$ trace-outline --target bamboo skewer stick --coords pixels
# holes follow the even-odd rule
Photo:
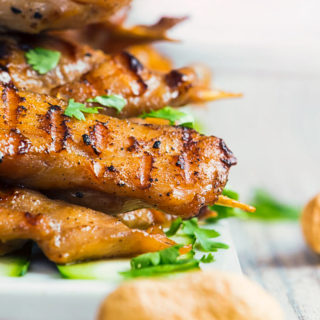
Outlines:
[[[245,211],[250,212],[252,213],[256,211],[256,208],[252,206],[246,204],[230,198],[226,196],[222,195],[221,194],[218,198],[217,202],[215,203],[216,205],[225,206],[229,207],[238,208]]]

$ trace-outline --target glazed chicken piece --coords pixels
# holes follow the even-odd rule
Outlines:
[[[92,49],[88,46],[79,44],[61,39],[44,35],[10,34],[0,34],[0,63],[1,67],[0,76],[0,81],[7,83],[12,82],[18,89],[39,93],[49,94],[55,87],[63,85],[70,82],[78,81],[80,77],[101,64],[105,60],[105,56],[101,51]],[[27,62],[25,56],[26,52],[31,49],[39,47],[61,52],[61,57],[58,66],[46,74],[42,75],[33,69]]]
[[[50,30],[74,28],[78,28],[93,23],[102,22],[107,20],[119,10],[128,6],[131,0],[42,0],[0,0],[0,26],[6,29],[30,33],[38,33],[45,30]]]
[[[192,67],[188,67],[176,70],[154,71],[144,67],[130,52],[123,52],[113,55],[104,54],[98,50],[92,50],[88,46],[76,44],[65,40],[48,36],[16,35],[0,35],[0,81],[7,83],[12,82],[17,88],[28,91],[53,95],[66,100],[73,98],[76,102],[84,102],[99,95],[114,94],[121,95],[127,100],[127,104],[120,114],[114,108],[105,108],[100,112],[121,118],[137,116],[154,109],[160,109],[167,105],[178,107],[190,103],[199,103],[222,98],[237,96],[222,91],[210,89],[210,82],[204,80],[198,70]],[[28,64],[25,57],[27,50],[38,47],[60,51],[62,55],[57,67],[42,76]],[[163,62],[154,62],[154,65],[164,64],[164,59],[157,57],[153,53],[154,58]],[[151,59],[151,52],[146,49],[146,55]],[[140,48],[140,57],[142,53]]]
[[[161,234],[150,234],[141,230],[134,230],[129,228],[116,218],[97,211],[55,200],[51,200],[37,192],[19,188],[11,189],[0,188],[0,240],[4,243],[11,243],[15,240],[30,239],[36,242],[44,253],[51,261],[61,264],[96,258],[130,256],[142,253],[161,250],[175,243]]]
[[[58,189],[62,190],[79,189],[86,189],[103,192],[111,196],[123,198],[125,203],[130,198],[132,208],[124,208],[128,211],[145,207],[153,207],[170,214],[188,217],[196,215],[202,207],[215,202],[225,186],[230,167],[236,163],[236,159],[221,139],[212,136],[206,137],[189,128],[155,125],[143,121],[139,123],[128,120],[122,120],[98,114],[86,115],[86,122],[64,116],[65,103],[49,96],[20,92],[11,85],[1,85],[0,90],[0,114],[4,115],[0,119],[0,177],[5,180],[21,184],[34,189],[42,190]]]
[[[115,53],[127,49],[132,46],[149,44],[158,41],[175,41],[166,35],[169,30],[186,19],[186,17],[162,17],[155,24],[149,25],[137,25],[129,27],[125,26],[124,23],[125,18],[122,12],[118,12],[115,16],[111,17],[108,21],[100,23],[92,24],[80,29],[59,31],[52,33],[63,37],[67,39],[87,44],[96,49],[100,49],[107,53]]]
[[[149,111],[160,109],[166,106],[179,107],[189,104],[206,102],[226,98],[237,97],[240,95],[225,92],[220,90],[210,89],[210,85],[202,81],[201,73],[200,76],[194,67],[186,67],[165,72],[159,72],[150,70],[144,67],[131,53],[126,51],[109,56],[104,63],[81,77],[79,81],[65,84],[52,90],[51,94],[65,100],[73,98],[77,101],[84,103],[90,98],[97,96],[108,94],[116,94],[120,95],[126,99],[127,104],[119,114],[116,109],[104,108],[103,113],[121,118],[135,117]]]
[[[130,210],[132,206],[130,202],[124,202],[123,198],[112,196],[107,196],[105,193],[91,190],[63,190],[65,191],[57,190],[46,190],[46,193],[50,198],[62,200],[66,202],[93,209],[94,210],[110,214],[116,217],[126,225],[131,228],[143,229],[144,230],[156,225],[163,226],[168,226],[172,220],[176,218],[175,216],[150,208],[141,209],[120,213],[118,212]]]

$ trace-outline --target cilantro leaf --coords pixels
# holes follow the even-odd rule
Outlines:
[[[29,65],[40,74],[45,74],[56,67],[60,59],[61,55],[60,51],[56,51],[37,47],[39,48],[31,49],[25,53],[25,56]]]
[[[170,125],[178,125],[190,128],[194,128],[194,123],[195,121],[192,115],[188,113],[180,111],[169,106],[167,106],[163,108],[158,110],[152,111],[149,113],[145,113],[141,115],[141,118],[145,119],[146,118],[159,118],[168,120],[170,123]]]
[[[298,220],[301,212],[301,208],[283,203],[276,199],[266,191],[260,189],[256,189],[252,201],[252,205],[256,207],[256,212],[252,215],[249,216],[254,219],[259,219],[267,221],[284,220]]]
[[[87,113],[91,113],[94,114],[98,113],[98,109],[100,109],[103,107],[94,107],[90,108],[81,103],[75,102],[74,99],[70,99],[64,113],[65,115],[70,117],[74,117],[79,120],[85,120],[85,116],[84,116],[83,112]]]
[[[125,99],[120,95],[103,95],[101,96],[97,96],[94,98],[88,99],[87,102],[93,102],[98,103],[106,107],[111,107],[117,109],[119,113],[124,108],[127,103],[126,99]]]
[[[200,262],[205,263],[210,263],[214,261],[215,261],[214,256],[213,257],[212,253],[208,253],[210,254],[204,255],[200,258]]]

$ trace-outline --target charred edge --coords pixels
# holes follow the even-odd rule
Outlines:
[[[42,215],[40,214],[32,215],[31,213],[27,212],[25,212],[24,215],[25,218],[27,223],[33,226],[35,226],[39,224],[40,220]]]
[[[143,190],[150,188],[153,181],[152,177],[151,179],[151,174],[153,167],[154,160],[151,154],[147,152],[144,152],[144,153],[140,168],[140,178],[139,176],[140,182],[140,189]]]
[[[9,53],[8,47],[6,42],[4,41],[0,41],[0,59],[4,59],[8,57]],[[5,68],[7,69],[6,71],[9,69]]]
[[[131,136],[129,138],[130,145],[127,149],[127,151],[131,152],[136,151],[137,151],[138,147],[139,149],[139,145],[140,145],[138,141],[135,137]]]
[[[41,13],[37,11],[37,12],[34,13],[33,18],[36,19],[41,20],[43,16],[42,15]]]
[[[80,199],[84,197],[84,194],[82,192],[79,191],[75,192],[74,197],[75,195],[75,197]]]
[[[31,147],[31,143],[19,130],[15,128],[16,129],[11,129],[11,134],[13,134],[17,139],[19,143],[18,144],[16,152],[19,155],[28,153]]]
[[[16,7],[12,6],[11,5],[10,9],[12,13],[17,14],[21,14],[22,12],[22,10]]]
[[[105,168],[110,172],[117,172],[116,168],[112,165],[108,166]]]
[[[67,141],[71,136],[69,128],[67,125],[69,119],[64,119],[64,116],[62,114],[62,108],[58,105],[53,105],[49,103],[50,106],[42,121],[41,125],[41,129],[48,133],[51,137],[55,152],[59,152],[66,149]]]
[[[161,141],[157,140],[158,141],[155,141],[152,147],[154,149],[159,149],[161,144]]]
[[[25,106],[21,105],[20,104],[17,108],[16,112],[17,116],[17,120],[18,120],[20,116],[25,116],[26,114],[27,108]]]
[[[183,155],[181,153],[181,156],[180,154],[176,163],[176,166],[180,167],[183,171],[185,168],[185,160]]]
[[[165,75],[165,79],[166,83],[170,88],[175,89],[180,86],[180,85],[186,81],[186,76],[177,70],[173,70],[171,71]]]
[[[100,131],[102,127],[103,131],[104,130],[108,128],[101,122],[96,122],[98,123],[94,125],[92,130],[90,130],[90,145],[92,149],[96,155],[100,155],[101,153],[100,149],[102,148],[103,150],[103,146],[101,146],[101,139],[103,139],[105,138],[103,134],[102,135]]]
[[[133,55],[126,51],[123,51],[122,54],[125,58],[128,63],[128,66],[131,71],[138,75],[144,68],[143,66],[138,59],[133,56]]]
[[[230,167],[237,164],[237,160],[230,149],[226,146],[225,142],[221,139],[220,138],[219,145],[223,152],[225,156],[226,157],[220,158],[221,161],[229,167]]]
[[[144,93],[148,88],[148,86],[143,79],[141,75],[141,71],[142,72],[144,68],[142,64],[141,64],[139,60],[129,53],[125,51],[124,51],[121,53],[125,60],[126,60],[129,70],[133,72],[137,78],[137,82],[138,81],[142,88],[142,93]]]

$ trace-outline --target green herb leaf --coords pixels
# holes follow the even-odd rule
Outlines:
[[[75,102],[74,99],[70,99],[64,113],[65,115],[70,117],[74,117],[79,120],[85,120],[85,117],[83,113],[90,113],[94,114],[98,113],[98,109],[100,109],[103,107],[94,107],[90,108],[81,103]]]
[[[146,277],[153,276],[159,276],[172,273],[188,271],[189,270],[195,269],[199,269],[199,261],[193,259],[191,260],[181,260],[174,264],[157,265],[157,266],[142,268],[144,269],[133,269],[128,271],[122,272],[119,273],[126,278]]]
[[[178,217],[177,219],[172,222],[170,227],[168,231],[164,234],[169,237],[175,235],[179,229],[182,223],[183,222],[181,217]]]
[[[104,95],[102,96],[97,96],[94,98],[88,99],[87,102],[93,102],[98,103],[106,107],[110,107],[114,108],[118,110],[120,113],[127,103],[126,99],[119,95]]]
[[[194,243],[198,250],[207,252],[212,251],[216,251],[219,249],[226,249],[229,247],[225,244],[221,243],[212,241],[211,239],[219,236],[220,235],[217,231],[210,229],[203,228],[199,227],[197,218],[193,218],[189,220],[183,221],[178,225],[182,225],[182,231],[184,234],[194,238]],[[176,233],[180,229],[176,227],[180,221],[175,220],[173,223],[174,227],[169,229],[169,230],[172,235]],[[175,233],[172,232],[175,231]]]
[[[34,48],[36,49],[31,49],[27,52],[25,54],[28,64],[30,64],[34,70],[35,70],[40,74],[45,74],[56,67],[60,59],[61,55],[62,54],[58,51],[51,50],[42,48]]]
[[[194,128],[194,119],[192,115],[188,113],[180,111],[169,106],[167,106],[163,108],[155,111],[151,111],[150,113],[145,113],[141,115],[141,118],[145,119],[146,118],[158,118],[165,119],[169,121],[171,125],[178,125],[190,128]]]
[[[128,278],[144,276],[154,276],[161,275],[174,272],[180,272],[200,267],[199,266],[199,261],[193,259],[194,251],[189,255],[180,255],[179,249],[183,246],[181,245],[176,245],[169,248],[156,252],[143,254],[135,258],[131,259],[131,270],[124,272],[119,273]],[[189,259],[179,259],[184,256],[192,257]]]
[[[204,255],[200,258],[200,262],[205,263],[210,263],[214,261],[215,261],[214,256],[213,257],[212,253],[208,253],[210,254]]]
[[[271,195],[267,192],[261,189],[256,189],[254,195],[252,201],[251,200],[252,205],[256,207],[256,212],[250,216],[250,218],[257,219],[273,221],[276,220],[298,220],[301,212],[301,208],[285,204],[276,199]]]
[[[177,257],[180,255],[179,250],[181,247],[181,245],[177,245],[173,246],[157,252],[148,253],[140,255],[132,259],[131,260],[131,268],[134,269],[140,269],[152,266],[175,263],[177,261]]]

